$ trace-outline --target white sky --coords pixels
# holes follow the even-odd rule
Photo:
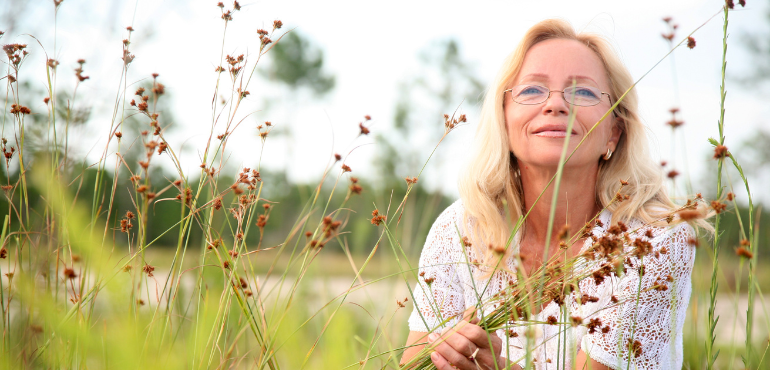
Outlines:
[[[324,50],[327,70],[337,76],[337,86],[330,95],[320,100],[288,99],[284,90],[276,90],[256,78],[242,112],[254,112],[231,138],[231,166],[255,166],[260,147],[254,128],[257,122],[270,120],[279,127],[289,121],[296,136],[291,148],[282,145],[283,140],[268,141],[263,162],[266,166],[289,166],[291,177],[297,180],[317,179],[332,153],[348,150],[363,114],[374,116],[373,130],[387,130],[392,118],[398,83],[414,76],[418,53],[433,42],[453,38],[459,40],[463,59],[469,61],[484,84],[491,81],[502,61],[530,25],[548,17],[565,18],[578,28],[598,32],[612,39],[635,79],[641,76],[667,52],[667,45],[659,35],[667,29],[660,18],[671,15],[679,26],[679,40],[720,10],[721,0],[641,1],[400,1],[377,2],[333,0],[325,1],[244,1],[228,27],[225,54],[257,53],[256,28],[271,29],[273,19],[282,19],[286,29],[295,28]],[[182,144],[187,148],[182,160],[188,171],[197,172],[199,149],[204,147],[211,123],[211,102],[222,41],[223,22],[215,1],[89,1],[65,0],[59,11],[55,49],[52,5],[47,1],[29,7],[24,22],[1,42],[29,43],[32,54],[25,67],[29,78],[42,87],[44,79],[40,46],[21,33],[32,32],[61,63],[58,89],[72,89],[74,77],[69,74],[78,58],[85,58],[88,81],[81,85],[78,99],[96,108],[90,124],[75,134],[82,146],[100,153],[109,125],[121,67],[121,40],[126,37],[125,26],[134,25],[132,49],[136,57],[129,71],[129,84],[157,72],[173,98],[173,114],[179,126],[170,140],[177,151]],[[722,18],[720,14],[696,33],[697,47],[692,50],[682,47],[674,53],[680,96],[673,94],[672,61],[665,60],[638,85],[642,116],[650,130],[654,155],[670,161],[669,107],[681,106],[688,161],[696,191],[707,190],[699,186],[710,150],[706,138],[718,135]],[[726,126],[727,146],[733,148],[759,129],[769,130],[767,92],[747,91],[745,87],[728,78]],[[764,9],[751,0],[747,8],[731,12],[728,76],[744,76],[751,64],[739,40],[744,33],[766,31]],[[470,144],[475,130],[473,107],[466,107],[471,124],[452,133],[452,139],[436,153],[445,162],[454,163],[455,153]],[[421,182],[455,194],[459,166],[443,166],[428,172]],[[348,162],[357,174],[366,175],[375,147],[370,145],[357,149]],[[34,98],[33,112],[45,112],[41,98]],[[682,146],[677,144],[677,167],[682,172]],[[261,111],[266,100],[273,100],[271,109]],[[372,142],[372,138],[362,138],[357,144]]]

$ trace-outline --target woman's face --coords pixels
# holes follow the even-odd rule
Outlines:
[[[563,39],[552,39],[540,42],[532,47],[525,56],[521,70],[509,88],[520,85],[539,85],[551,90],[550,96],[545,102],[535,105],[522,105],[513,101],[511,92],[505,92],[504,107],[505,119],[510,149],[518,159],[520,168],[552,170],[558,165],[569,120],[569,105],[564,99],[560,91],[573,86],[573,79],[577,80],[577,86],[585,86],[597,88],[603,92],[610,92],[605,69],[601,61],[593,51],[578,41]],[[613,115],[609,115],[589,136],[565,166],[572,168],[590,168],[598,165],[599,158],[607,153],[607,149],[615,150],[621,131],[614,122]],[[575,115],[569,145],[568,155],[611,106],[608,95],[600,94],[601,102],[594,106],[574,106]]]

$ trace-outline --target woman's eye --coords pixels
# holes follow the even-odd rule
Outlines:
[[[591,98],[597,98],[597,95],[592,89],[588,88],[580,87],[576,87],[574,93],[575,95],[580,97]]]
[[[531,95],[536,95],[541,94],[543,93],[542,89],[532,86],[531,86],[522,90],[519,94],[520,96]]]

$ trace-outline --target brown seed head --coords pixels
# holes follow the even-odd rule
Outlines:
[[[749,259],[753,258],[753,253],[748,249],[742,246],[738,248],[737,248],[735,253],[739,256],[745,258]]]
[[[558,239],[565,241],[569,238],[570,228],[571,227],[567,224],[566,224],[564,225],[563,225],[557,236]]]
[[[746,239],[742,239],[740,243],[740,245],[746,247],[750,246],[750,241]]]
[[[153,272],[155,269],[156,268],[148,264],[147,264],[143,267],[143,271],[147,274],[148,277],[154,277]]]
[[[694,38],[692,36],[688,36],[687,47],[691,49],[692,49],[696,46],[696,42]]]
[[[686,221],[690,221],[698,219],[703,218],[703,215],[698,211],[696,210],[686,209],[681,211],[677,212],[677,214],[681,220]]]
[[[360,133],[362,135],[367,135],[371,132],[370,131],[368,128],[363,125],[363,123],[359,123]]]
[[[717,145],[714,150],[715,155],[714,153],[713,159],[722,159],[726,157],[726,156],[730,156],[729,152],[727,147],[723,145]]]
[[[711,202],[711,209],[712,207],[717,214],[718,214],[722,212],[726,209],[727,205],[716,200]]]

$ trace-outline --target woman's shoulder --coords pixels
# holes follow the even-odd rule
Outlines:
[[[460,226],[462,222],[465,210],[462,200],[458,199],[441,212],[441,213],[436,219],[433,225],[434,229],[438,227],[444,227],[456,225],[458,228],[462,229]]]

